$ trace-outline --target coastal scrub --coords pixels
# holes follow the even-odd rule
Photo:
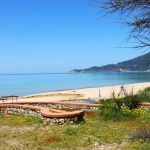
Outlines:
[[[134,118],[138,118],[140,120],[149,121],[150,119],[150,110],[147,108],[140,108],[139,105],[140,102],[145,101],[146,101],[146,98],[148,102],[150,100],[150,88],[146,88],[145,90],[141,91],[140,91],[136,94],[133,93],[133,89],[130,93],[125,92],[127,91],[125,90],[122,97],[122,93],[114,94],[116,93],[112,92],[112,97],[108,99],[104,99],[100,100],[100,104],[102,104],[103,105],[99,107],[100,112],[104,119],[105,120],[114,119],[112,120],[117,120],[122,119],[126,117]]]

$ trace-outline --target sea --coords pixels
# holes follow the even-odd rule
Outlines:
[[[0,74],[0,96],[7,96],[12,95],[23,96],[33,94],[56,91],[73,90],[78,89],[89,88],[102,87],[119,85],[130,84],[135,83],[150,82],[150,72],[101,72],[99,73],[52,73],[22,74]]]

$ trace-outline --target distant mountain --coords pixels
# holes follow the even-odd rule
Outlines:
[[[121,62],[116,64],[110,64],[98,67],[96,66],[90,68],[84,69],[76,69],[69,71],[70,73],[85,72],[124,72],[141,71],[150,71],[150,52],[146,54],[130,60]]]

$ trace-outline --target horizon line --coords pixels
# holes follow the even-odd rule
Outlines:
[[[38,74],[36,75],[41,74],[68,74],[70,72],[46,72],[42,73],[40,72],[38,73],[0,73],[0,75],[35,75]]]

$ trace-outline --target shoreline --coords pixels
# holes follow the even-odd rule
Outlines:
[[[121,85],[114,86],[98,87],[94,88],[90,88],[78,89],[72,90],[60,91],[50,92],[35,94],[19,97],[18,96],[17,102],[52,102],[66,100],[83,99],[92,99],[98,101],[98,100],[103,98],[107,98],[111,97],[111,95],[113,91],[117,94],[121,91]],[[125,90],[128,92],[130,92],[133,90],[134,95],[135,94],[140,90],[142,90],[146,88],[146,87],[150,87],[150,82],[143,82],[145,83],[141,83],[127,84],[123,85]],[[11,98],[8,102],[12,102]],[[14,101],[15,103],[15,100]]]

